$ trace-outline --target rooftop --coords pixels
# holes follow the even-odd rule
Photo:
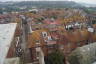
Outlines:
[[[7,55],[7,53],[9,49],[10,45],[12,41],[12,39],[14,36],[15,31],[16,27],[17,24],[15,23],[11,23],[7,24],[0,24],[0,64],[3,64],[5,59]]]
[[[20,58],[18,57],[14,57],[16,58],[9,58],[5,59],[4,64],[20,64]]]

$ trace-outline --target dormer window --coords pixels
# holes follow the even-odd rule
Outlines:
[[[73,30],[73,25],[69,25],[65,26],[65,29],[68,30]]]
[[[36,40],[36,43],[39,43],[39,40]]]
[[[90,32],[94,32],[94,28],[90,28],[92,27],[88,28],[89,33]]]
[[[75,24],[75,26],[79,26],[80,25],[77,21]]]
[[[40,41],[38,40],[36,40],[36,45],[39,45],[40,43]]]
[[[47,32],[42,32],[43,37],[47,37]]]

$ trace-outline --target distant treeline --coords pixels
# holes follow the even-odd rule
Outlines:
[[[14,11],[26,11],[30,9],[32,9],[32,7],[43,8],[83,8],[84,10],[85,7],[75,2],[71,1],[22,1],[20,2],[4,2],[0,3],[0,12],[5,11],[9,12]],[[26,8],[24,9],[20,9],[23,7],[26,6]]]
[[[2,3],[0,4],[0,8],[6,8],[2,10],[5,11],[3,10],[11,11],[13,10],[14,11],[20,11],[20,7],[26,6],[27,7],[26,11],[27,10],[33,7],[42,8],[74,8],[83,7],[81,5],[76,3],[72,1],[24,1],[20,2],[10,2]]]

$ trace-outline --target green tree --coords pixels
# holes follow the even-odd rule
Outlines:
[[[3,12],[1,8],[0,10],[0,14],[4,13]]]
[[[57,50],[51,53],[46,57],[45,58],[45,64],[65,64],[65,58],[63,53]]]

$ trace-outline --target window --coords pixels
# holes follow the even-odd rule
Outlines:
[[[47,37],[47,32],[42,32],[43,37]]]
[[[40,43],[40,41],[38,40],[36,40],[36,43]]]
[[[40,41],[38,40],[36,40],[36,47],[39,47],[40,45]]]
[[[78,41],[77,46],[80,46],[81,44],[81,42],[79,42]]]
[[[96,20],[92,20],[92,24],[96,24]]]
[[[37,52],[36,53],[36,58],[39,59],[39,54],[41,53]]]
[[[65,26],[65,29],[68,30],[73,30],[73,28],[74,30],[73,25],[69,25]]]
[[[51,36],[48,36],[48,40],[52,40]]]
[[[64,48],[64,46],[62,45],[60,45],[60,49],[63,50]]]

